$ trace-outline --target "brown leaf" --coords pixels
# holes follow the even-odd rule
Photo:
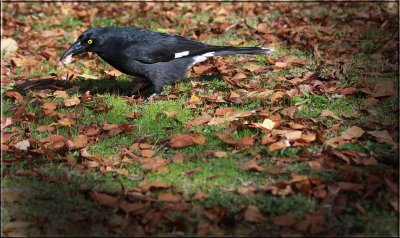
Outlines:
[[[140,114],[137,112],[131,112],[124,115],[124,116],[128,118],[135,119],[140,117]]]
[[[212,155],[213,153],[213,157],[214,156],[218,158],[220,158],[227,157],[228,155],[228,153],[224,151],[213,151]]]
[[[142,167],[144,170],[148,170],[155,171],[162,173],[165,172],[169,172],[169,170],[166,166],[165,168],[165,163],[167,162],[164,158],[158,157],[153,157],[151,158],[144,158],[142,162]]]
[[[55,105],[57,105],[56,102],[45,102],[41,107],[43,111],[43,112],[45,115],[49,115],[49,114],[53,113],[57,106]]]
[[[64,101],[64,105],[67,107],[71,107],[79,104],[80,103],[80,99],[76,97],[72,97],[74,98],[65,99]]]
[[[373,90],[372,95],[374,97],[380,97],[391,96],[395,94],[394,88],[395,89],[393,82],[391,81],[383,80],[385,81],[380,81],[378,82]]]
[[[126,213],[137,213],[144,210],[146,206],[140,203],[131,203],[124,200],[119,203],[119,208],[125,212]]]
[[[14,145],[15,148],[20,150],[27,151],[30,146],[30,144],[29,140],[23,140],[21,141],[20,141]]]
[[[237,141],[233,140],[228,138],[229,135],[227,134],[219,134],[215,133],[214,135],[221,139],[223,141],[227,144],[233,145],[236,146],[241,146],[246,147],[255,145],[254,144],[254,138],[245,136],[241,140]]]
[[[290,107],[285,108],[280,112],[284,115],[287,116],[292,119],[294,118],[294,114],[297,109],[297,107],[296,106],[292,106]]]
[[[6,127],[10,126],[13,122],[12,117],[4,117],[6,118],[2,118],[1,123],[1,130],[2,130]]]
[[[241,169],[246,170],[254,171],[257,172],[261,172],[265,171],[265,168],[261,166],[258,165],[256,159],[251,159],[253,160],[248,161],[245,163],[241,165]]]
[[[246,79],[247,77],[247,75],[241,72],[240,72],[236,74],[232,77],[232,80],[236,81],[239,80]]]
[[[141,191],[145,193],[151,190],[158,189],[165,189],[170,187],[170,185],[166,185],[164,182],[157,180],[155,180],[150,183],[141,185],[138,187],[142,190]]]
[[[248,222],[255,223],[257,223],[265,221],[265,218],[261,212],[257,207],[253,205],[249,205],[245,211],[244,214],[244,220]]]
[[[217,116],[224,116],[229,113],[231,113],[235,110],[234,109],[233,107],[228,107],[226,108],[218,108],[216,109],[214,114]]]
[[[146,158],[153,157],[155,153],[155,151],[151,150],[142,150],[141,153],[143,157],[148,157]]]
[[[112,77],[118,77],[122,75],[122,74],[124,74],[119,71],[115,69],[111,69],[113,70],[104,70],[104,73]]]
[[[250,64],[248,65],[244,68],[250,71],[250,72],[254,72],[260,69],[261,68],[262,68],[261,66],[254,64]]]
[[[103,193],[98,192],[94,190],[92,190],[91,192],[90,190],[90,195],[95,201],[101,205],[109,206],[110,207],[114,207],[118,205],[119,198],[114,196]]]
[[[193,133],[184,135],[180,134],[174,134],[170,139],[170,146],[176,148],[180,148],[189,146],[194,144],[198,144],[202,145],[204,144],[206,140],[205,136],[197,134],[196,134]]]
[[[212,68],[214,66],[210,65],[197,65],[193,67],[194,72],[197,74],[202,74],[206,71]]]
[[[269,133],[267,134],[264,136],[263,136],[261,144],[263,145],[270,144],[276,141],[276,139],[271,135],[273,134]]]
[[[74,125],[75,125],[75,120],[68,118],[62,118],[64,119],[60,119],[57,123],[57,125],[61,126],[62,127],[70,127]]]
[[[83,148],[87,145],[88,139],[86,135],[80,135],[76,136],[73,140],[74,148],[77,149]]]
[[[213,118],[208,114],[203,114],[202,116],[195,118],[190,121],[189,120],[186,124],[190,125],[194,127],[196,127],[196,126],[204,124],[210,121]]]
[[[274,102],[284,97],[285,96],[285,92],[281,91],[276,91],[278,92],[274,92],[269,98],[271,101],[271,102],[275,103]]]
[[[300,139],[302,135],[302,131],[301,131],[293,130],[295,131],[290,131],[286,133],[283,134],[286,138],[287,139],[290,141],[294,141]]]
[[[371,98],[363,99],[362,102],[366,105],[371,106],[375,105],[380,101],[373,97],[369,97]]]
[[[193,195],[192,200],[203,200],[209,197],[208,196],[206,193],[199,191],[200,192],[195,192],[197,193]]]
[[[302,133],[301,137],[295,141],[301,142],[308,143],[312,142],[316,140],[316,134],[309,132],[304,132],[306,133]]]
[[[350,128],[349,128],[342,132],[341,137],[345,139],[349,139],[354,138],[356,139],[360,137],[364,134],[365,131],[359,127],[355,126],[354,126]]]
[[[256,188],[252,186],[246,186],[242,187],[238,187],[237,192],[238,194],[242,195],[246,195],[250,196],[255,194],[254,193],[256,190]]]
[[[339,120],[341,119],[337,116],[336,116],[334,112],[327,110],[322,110],[321,115],[323,117],[331,117],[335,119]]]
[[[373,136],[378,142],[383,143],[391,144],[392,145],[397,146],[397,144],[386,130],[382,130],[384,131],[372,131],[366,132],[369,134]]]
[[[279,69],[283,69],[289,66],[288,65],[288,64],[284,62],[276,62],[275,65],[275,67]]]
[[[178,202],[182,199],[180,195],[176,195],[171,193],[160,193],[158,197],[158,201],[169,202]]]
[[[54,92],[53,95],[58,98],[60,98],[67,99],[68,97],[68,95],[66,91],[65,91],[58,90]]]
[[[8,191],[3,190],[2,193],[1,199],[2,203],[4,202],[13,203],[11,202],[16,202],[21,199],[22,195],[22,191],[12,190],[11,191],[7,190]]]
[[[36,130],[40,132],[47,131],[51,132],[51,130],[52,132],[55,128],[49,125],[41,125],[43,126],[39,126]]]
[[[280,150],[284,148],[290,147],[290,144],[288,140],[280,140],[280,141],[273,143],[268,146],[268,151],[271,152],[278,150]]]
[[[282,226],[284,227],[288,227],[293,226],[296,222],[296,220],[293,216],[289,215],[279,215],[281,216],[277,216],[273,217],[273,221],[274,225]]]
[[[178,153],[174,155],[173,155],[171,159],[174,163],[180,163],[184,162],[185,158],[184,154],[182,153]]]
[[[23,101],[23,98],[21,94],[17,92],[13,91],[8,91],[4,94],[7,96],[15,99],[18,101]]]

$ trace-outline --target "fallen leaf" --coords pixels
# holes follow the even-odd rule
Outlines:
[[[60,119],[57,123],[57,125],[61,126],[62,127],[70,127],[74,125],[75,125],[75,120],[68,118],[62,118],[64,119]]]
[[[206,71],[212,68],[214,66],[210,65],[197,65],[193,67],[193,69],[195,73],[201,75],[199,74],[203,74]]]
[[[10,202],[8,203],[16,202],[21,199],[22,195],[23,195],[22,191],[12,190],[13,191],[6,190],[8,191],[3,190],[2,193],[1,199],[2,203],[5,202]]]
[[[66,91],[65,91],[58,90],[54,92],[53,95],[58,98],[60,98],[67,99],[68,97],[68,95]]]
[[[366,132],[369,134],[373,136],[378,142],[383,143],[391,144],[392,145],[397,146],[397,144],[386,130],[382,130],[384,131],[372,131]]]
[[[249,205],[245,211],[244,214],[244,219],[245,221],[253,223],[257,223],[262,222],[266,220],[262,213],[261,212],[257,207],[253,205]]]
[[[88,139],[86,135],[80,135],[76,136],[73,140],[74,148],[79,149],[83,148],[87,145]]]
[[[261,66],[254,64],[250,64],[248,65],[244,68],[250,71],[250,72],[254,72],[260,69],[261,68],[262,68]]]
[[[44,114],[47,115],[48,115],[54,112],[57,106],[56,102],[45,102],[41,107],[42,109]]]
[[[265,119],[262,124],[261,126],[264,128],[269,129],[267,130],[272,130],[276,124],[275,122],[269,119]]]
[[[188,134],[184,135],[180,134],[174,134],[170,139],[170,146],[176,148],[180,148],[189,146],[194,144],[198,144],[202,145],[204,144],[206,140],[205,136],[192,133],[193,134]]]
[[[216,158],[221,158],[229,156],[228,155],[228,153],[224,151],[213,151],[213,156],[218,157]]]
[[[199,191],[200,192],[195,192],[197,193],[193,195],[192,200],[203,200],[209,197],[208,196],[206,193]]]
[[[64,105],[67,107],[71,107],[79,104],[80,103],[80,99],[76,97],[72,97],[74,98],[65,99],[64,101]]]
[[[261,172],[265,171],[265,168],[261,166],[258,165],[256,159],[251,159],[253,160],[248,161],[245,163],[241,165],[241,169],[246,170],[254,171],[257,172]]]
[[[287,67],[288,66],[287,63],[283,62],[276,62],[275,65],[275,67],[279,69],[283,69]]]
[[[380,97],[391,96],[395,94],[394,88],[395,89],[394,85],[392,81],[383,80],[378,82],[373,90],[372,95],[374,97]]]
[[[280,141],[273,143],[268,146],[268,151],[271,152],[278,150],[284,149],[285,148],[290,147],[291,143],[290,145],[289,140],[280,140]]]
[[[190,125],[194,127],[204,124],[210,121],[213,118],[208,114],[204,114],[201,116],[191,120],[186,123],[188,125]]]
[[[295,131],[290,131],[286,133],[282,134],[286,137],[286,139],[290,141],[294,141],[300,139],[302,135],[302,131],[301,131],[293,130]]]
[[[274,226],[275,225],[286,227],[288,227],[292,226],[297,222],[295,218],[293,216],[289,215],[280,215],[272,218]]]
[[[158,201],[169,202],[179,202],[181,200],[181,196],[180,195],[176,195],[171,193],[160,193],[158,197]]]
[[[55,128],[49,125],[41,125],[43,126],[39,126],[36,130],[40,132],[47,131],[51,132],[51,130],[52,132]]]
[[[150,183],[144,184],[139,186],[139,187],[143,193],[147,192],[151,190],[158,189],[165,189],[170,187],[170,185],[168,185],[163,182],[159,180],[155,180]]]
[[[237,81],[235,80],[240,80],[248,78],[247,77],[247,75],[241,72],[240,72],[236,74],[232,77],[232,80]]]
[[[202,100],[194,94],[193,93],[189,101],[189,104],[201,105],[202,104]]]
[[[350,128],[349,128],[342,132],[341,137],[345,139],[349,139],[354,138],[356,139],[360,137],[364,134],[365,131],[359,127],[355,126],[354,126]]]
[[[336,116],[334,112],[327,110],[322,110],[321,115],[323,117],[331,117],[335,119],[339,120],[341,119],[337,116]]]
[[[243,186],[245,187],[240,187],[237,189],[237,193],[241,195],[245,195],[249,196],[254,195],[254,193],[256,190],[256,188],[252,186]]]
[[[111,207],[117,206],[119,198],[115,196],[110,195],[103,193],[98,192],[94,190],[91,190],[89,194],[95,201],[101,205],[103,205]]]
[[[20,93],[13,91],[8,91],[4,94],[7,96],[15,99],[18,101],[23,101],[23,97]]]
[[[185,158],[184,154],[182,153],[178,153],[174,155],[173,155],[171,159],[174,163],[180,163],[184,162]]]
[[[138,213],[139,211],[143,211],[145,209],[145,205],[140,203],[131,203],[124,200],[119,203],[119,208],[125,212],[126,213]]]
[[[21,150],[27,151],[30,146],[30,144],[29,140],[23,140],[21,141],[20,141],[14,145],[15,148]]]
[[[2,118],[1,123],[1,130],[2,130],[7,127],[11,125],[13,122],[12,117],[4,117],[6,118]]]
[[[1,39],[1,52],[6,56],[10,53],[16,51],[18,49],[18,45],[16,41],[14,39],[10,38],[3,38],[5,39]]]
[[[229,113],[231,113],[235,110],[234,109],[233,107],[228,107],[226,108],[217,108],[215,111],[214,115],[219,116],[224,116]]]
[[[155,153],[155,151],[151,150],[142,150],[141,153],[142,157],[148,157],[146,158],[153,157]]]

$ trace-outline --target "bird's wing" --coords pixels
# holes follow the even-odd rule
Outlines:
[[[165,62],[170,61],[177,58],[187,57],[191,57],[209,52],[218,47],[210,46],[197,41],[192,40],[181,36],[161,33],[151,32],[151,34],[146,36],[141,39],[136,39],[130,46],[134,52],[136,60],[145,63],[150,63]]]

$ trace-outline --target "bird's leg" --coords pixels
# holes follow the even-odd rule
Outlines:
[[[147,102],[151,102],[156,95],[157,97],[157,94],[155,93],[153,93],[149,96],[147,97],[142,101]]]
[[[151,95],[147,97],[142,101],[146,102],[148,102],[152,101],[153,98],[158,95],[163,91],[163,84],[157,83],[159,84],[154,84],[154,90],[152,94],[149,94]]]
[[[144,90],[150,86],[151,84],[148,80],[141,78],[137,78],[137,82],[133,89],[130,91],[131,95],[133,95],[143,90]]]

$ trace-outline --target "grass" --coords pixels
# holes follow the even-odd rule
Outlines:
[[[210,222],[203,214],[206,209],[227,208],[228,220],[243,219],[243,212],[248,205],[256,205],[266,217],[266,222],[255,224],[240,222],[232,230],[248,229],[256,234],[285,235],[277,232],[292,232],[289,228],[279,228],[273,225],[272,216],[290,214],[300,220],[310,213],[322,210],[334,211],[339,210],[329,224],[337,228],[338,235],[397,236],[398,213],[386,207],[382,207],[372,198],[349,201],[341,205],[299,193],[288,196],[275,196],[263,190],[263,186],[291,180],[291,175],[305,175],[315,177],[331,184],[340,181],[339,172],[334,169],[313,169],[306,161],[284,162],[289,158],[295,159],[305,156],[311,160],[319,156],[324,146],[320,141],[301,147],[291,147],[272,152],[268,151],[268,146],[261,145],[260,138],[267,133],[253,128],[230,124],[208,125],[186,128],[186,123],[206,111],[211,114],[218,108],[232,107],[236,110],[252,111],[256,109],[270,110],[297,105],[295,120],[308,123],[312,119],[317,121],[310,124],[313,131],[329,128],[340,123],[339,129],[330,132],[321,131],[325,139],[336,137],[349,127],[356,125],[367,131],[373,130],[364,121],[371,120],[382,123],[381,129],[389,129],[398,114],[398,95],[380,100],[378,105],[368,106],[361,102],[370,96],[360,93],[332,100],[327,93],[318,94],[303,92],[303,96],[294,96],[275,103],[246,98],[242,104],[233,102],[215,103],[205,101],[195,108],[188,108],[188,102],[192,94],[212,96],[221,91],[226,98],[233,91],[242,90],[229,84],[218,74],[182,80],[174,86],[166,86],[163,96],[170,94],[176,87],[180,89],[177,100],[158,98],[152,103],[139,103],[124,95],[135,85],[130,76],[123,75],[114,79],[102,74],[102,70],[108,69],[108,64],[98,57],[90,58],[98,67],[94,69],[78,62],[73,65],[82,69],[83,74],[99,76],[99,80],[90,80],[77,76],[72,83],[79,88],[79,92],[69,93],[69,97],[81,97],[83,91],[94,91],[93,100],[70,108],[65,107],[61,98],[32,98],[25,92],[21,92],[28,100],[26,112],[35,114],[38,120],[22,123],[25,119],[19,119],[3,131],[20,133],[12,140],[19,141],[25,138],[27,132],[32,139],[41,140],[52,134],[59,134],[71,139],[80,134],[79,126],[94,125],[103,128],[105,123],[134,125],[132,132],[109,136],[104,133],[88,145],[87,149],[90,154],[100,156],[107,161],[122,161],[121,151],[123,147],[129,148],[135,142],[151,143],[157,155],[169,162],[172,156],[181,152],[186,159],[181,163],[172,162],[165,164],[170,172],[159,172],[144,170],[140,164],[119,164],[115,169],[125,169],[129,172],[128,176],[112,171],[102,172],[97,169],[87,170],[65,164],[66,158],[73,158],[80,164],[87,159],[82,157],[79,150],[55,155],[51,161],[45,155],[34,158],[24,158],[14,153],[3,153],[3,159],[18,158],[21,162],[11,166],[2,166],[2,190],[19,190],[23,195],[15,202],[2,204],[2,223],[6,224],[12,221],[32,221],[35,225],[27,229],[30,236],[67,234],[81,236],[114,236],[121,233],[107,227],[111,219],[123,215],[121,210],[110,208],[94,203],[88,192],[92,190],[114,194],[120,193],[122,187],[127,191],[143,184],[158,180],[172,186],[171,190],[154,191],[151,195],[156,198],[160,192],[171,191],[188,198],[199,192],[208,194],[208,199],[196,201],[186,201],[191,207],[187,214],[169,211],[172,217],[181,217],[188,226],[186,235],[196,235],[198,222]],[[370,58],[382,45],[376,38],[391,36],[386,30],[369,28],[358,43],[359,53],[350,57],[346,63],[346,72],[340,71],[337,65],[317,65],[318,60],[310,52],[302,49],[292,49],[283,42],[275,43],[275,51],[270,57],[275,59],[289,56],[306,61],[306,66],[295,66],[279,71],[272,71],[260,74],[246,72],[249,80],[256,79],[262,81],[260,87],[273,90],[292,86],[275,80],[280,76],[301,76],[310,71],[318,71],[320,81],[329,80],[333,71],[337,72],[335,79],[340,87],[373,85],[383,78],[392,80],[397,90],[398,83],[394,75],[377,76],[364,74],[368,68],[380,69]],[[216,15],[211,12],[192,13],[191,20],[199,25],[190,24],[182,25],[179,17],[166,21],[176,27],[169,26],[157,15],[149,11],[144,18],[134,14],[134,21],[124,16],[113,17],[96,15],[89,26],[135,25],[166,32],[171,29],[182,30],[185,26],[189,36],[193,29],[216,25],[215,21]],[[376,142],[372,137],[366,137],[338,146],[339,151],[351,150],[379,159],[379,166],[353,166],[355,171],[386,171],[396,160],[397,152],[389,145]],[[59,24],[42,21],[31,26],[33,31],[66,29],[66,34],[59,38],[58,44],[65,45],[74,41],[72,32],[79,32],[90,24],[74,16],[59,19]],[[58,113],[79,113],[77,125],[67,128],[56,126],[53,133],[36,131],[39,126],[56,123],[60,118],[43,115],[41,108],[42,102],[56,102]],[[60,74],[61,70],[45,59],[27,72],[22,68],[12,69],[12,75],[24,78],[40,77],[52,74]],[[206,136],[206,144],[173,149],[167,145],[170,137],[177,133],[185,134],[194,132]],[[245,46],[259,45],[260,40],[237,34],[234,27],[223,34],[217,34],[204,40],[207,44],[225,45],[234,40],[246,40]],[[238,140],[252,135],[257,141],[250,149],[227,145],[213,134],[231,131],[231,139]],[[273,67],[264,56],[248,56],[245,60],[235,57],[230,58],[233,67],[239,72],[252,63],[265,67]],[[21,104],[3,95],[7,91],[12,90],[12,84],[2,87],[2,117],[11,117]],[[262,19],[256,17],[246,17],[247,24],[255,29],[260,20],[271,25],[285,14],[277,10],[273,10]],[[244,163],[256,158],[256,153],[260,156],[257,160],[257,164],[267,169],[263,172],[248,171],[241,168]],[[257,190],[254,195],[240,195],[236,190],[247,185],[254,186]],[[224,21],[230,24],[238,23],[242,13],[238,11],[225,17]],[[17,171],[45,171],[42,176],[16,176]],[[321,9],[317,12],[312,12],[311,17],[318,16],[335,17],[332,12]],[[392,195],[378,193],[376,199],[386,206]],[[321,116],[322,109],[334,112],[341,120]],[[358,201],[366,210],[366,214],[361,214],[353,205]],[[191,80],[207,84],[198,87],[199,91],[193,91]],[[211,151],[226,151],[227,157],[215,157]],[[125,116],[131,112],[139,113],[139,118],[131,119]],[[19,15],[16,19],[22,22],[32,17]],[[249,122],[261,122],[261,118],[245,118]],[[44,19],[51,16],[34,13],[36,18]],[[158,203],[151,209],[160,210],[164,203]],[[18,27],[11,36],[15,37],[23,30]],[[358,112],[359,116],[355,118],[345,118],[354,112]],[[168,227],[168,223],[160,222],[159,227]],[[282,170],[280,174],[272,174],[272,170]],[[344,37],[346,33],[342,29],[338,34]],[[363,194],[347,192],[353,196],[359,196]],[[377,115],[370,115],[369,110],[374,110]],[[187,171],[197,171],[190,176]],[[2,5],[3,10],[12,11]]]

